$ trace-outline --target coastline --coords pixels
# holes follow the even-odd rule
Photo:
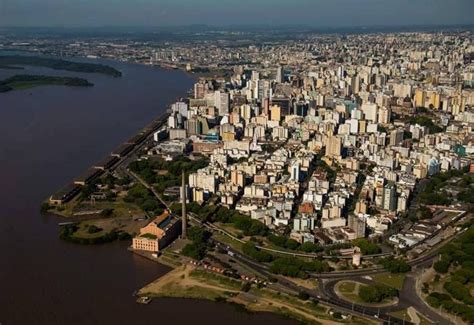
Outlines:
[[[256,286],[248,282],[229,278],[219,274],[204,270],[197,266],[188,263],[174,268],[156,280],[140,289],[138,293],[138,297],[161,298],[180,298],[198,300],[205,300],[233,305],[238,310],[248,313],[267,312],[308,324],[370,324],[376,323],[374,321],[354,316],[350,316],[346,319],[334,317],[331,313],[331,308],[310,300],[303,300],[295,296],[283,293],[279,293],[269,288]]]
[[[241,287],[232,289],[224,287],[219,290],[224,293],[223,296],[207,291],[203,290],[202,286],[198,285],[189,289],[172,291],[174,293],[164,292],[149,293],[154,297],[179,298],[197,300],[208,300],[216,302],[229,304],[235,306],[239,311],[248,313],[261,312],[268,312],[307,323],[322,324],[340,324],[340,320],[336,322],[327,312],[331,309],[328,307],[323,307],[315,305],[311,302],[304,302],[309,305],[301,309],[301,302],[297,297],[284,296],[282,299],[279,294],[265,292],[262,298],[254,299],[259,289],[254,289],[249,293],[241,292]],[[161,123],[165,123],[170,113],[167,110],[135,133],[131,135],[131,139],[142,135],[143,138],[125,155],[120,157],[120,160],[109,168],[112,170],[122,163],[143,143],[151,136],[154,131],[158,130],[161,126]],[[100,214],[76,217],[78,216],[73,216],[69,217],[55,212],[48,211],[42,215],[64,219],[68,223],[76,223],[89,220],[95,220],[100,218]],[[182,266],[173,265],[162,258],[155,259],[149,256],[133,251],[133,253],[154,262],[171,268],[171,270],[151,283],[161,282],[167,279],[169,274],[176,270],[179,270]],[[183,69],[176,69],[184,72],[195,77],[197,75]],[[140,295],[145,295],[145,290],[146,286],[140,290]],[[106,242],[95,242],[87,244],[103,244]],[[156,125],[151,130],[149,126],[156,123],[160,126]],[[138,65],[145,65],[138,62],[132,62]],[[131,63],[117,60],[116,62]],[[143,133],[145,131],[147,136],[143,137]],[[178,278],[176,285],[180,282],[180,278]],[[166,69],[166,67],[158,66],[159,68]],[[227,296],[228,291],[233,294]],[[85,244],[76,241],[74,243]],[[314,315],[310,314],[313,312],[317,313]],[[365,323],[361,321],[356,323]]]

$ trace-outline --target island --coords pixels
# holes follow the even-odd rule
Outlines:
[[[79,87],[90,87],[94,85],[87,80],[82,78],[66,77],[46,76],[40,75],[16,75],[0,82],[0,93],[15,90],[24,89],[47,85],[59,85]]]
[[[122,73],[118,70],[112,67],[106,65],[89,63],[68,61],[60,59],[47,58],[32,56],[13,55],[9,56],[0,56],[0,69],[7,69],[18,68],[15,66],[21,66],[25,65],[32,66],[38,66],[50,68],[56,70],[62,70],[75,72],[94,73],[98,73],[108,75],[114,77],[121,77]]]

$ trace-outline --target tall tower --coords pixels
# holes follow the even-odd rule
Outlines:
[[[182,207],[182,232],[181,237],[186,240],[187,234],[187,221],[186,202],[186,189],[185,178],[185,174],[183,171],[182,176],[182,187],[181,191]]]

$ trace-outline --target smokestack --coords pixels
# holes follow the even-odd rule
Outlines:
[[[181,237],[186,240],[187,234],[187,221],[186,202],[186,187],[185,178],[185,174],[183,171],[182,176],[182,187],[181,191],[182,205],[182,232]]]

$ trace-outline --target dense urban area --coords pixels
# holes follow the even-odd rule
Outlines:
[[[131,240],[131,251],[174,268],[169,273],[137,292],[138,302],[147,303],[154,297],[185,297],[207,299],[244,305],[250,310],[276,312],[308,323],[467,324],[474,323],[474,228],[472,214],[474,203],[474,51],[471,32],[464,31],[345,34],[294,33],[291,37],[286,34],[240,31],[205,31],[180,33],[178,37],[130,37],[121,39],[110,36],[43,37],[11,34],[0,37],[0,50],[15,51],[0,58],[0,66],[38,65],[55,68],[49,60],[24,59],[18,54],[62,57],[60,69],[102,73],[119,78],[121,73],[107,66],[108,59],[186,71],[197,77],[193,89],[171,105],[166,112],[50,198],[41,206],[43,212],[65,216],[60,238],[85,245],[121,240]],[[73,56],[97,60],[101,64],[73,67]],[[89,86],[86,79],[69,81]],[[11,82],[0,83],[0,91]]]

